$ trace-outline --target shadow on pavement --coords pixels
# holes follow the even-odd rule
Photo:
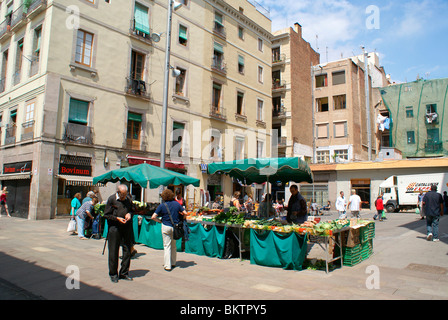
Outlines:
[[[62,274],[58,272],[38,266],[34,263],[15,258],[0,251],[0,274],[4,278],[0,280],[0,300],[42,300],[46,299],[53,300],[67,300],[71,299],[90,300],[105,299],[112,300],[123,299],[123,298],[86,283],[80,282],[79,289],[67,289],[66,284],[67,279],[70,274]]]

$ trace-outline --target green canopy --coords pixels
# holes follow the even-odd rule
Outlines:
[[[246,184],[270,182],[280,182],[285,183],[291,181],[299,183],[300,182],[313,182],[313,176],[311,171],[306,162],[297,157],[292,158],[253,158],[215,163],[208,164],[208,173],[213,174],[218,172],[227,174]]]
[[[162,185],[167,186],[171,184],[176,185],[189,185],[191,184],[198,188],[201,180],[169,170],[143,163],[138,165],[128,167],[120,169],[113,170],[104,174],[93,178],[93,184],[100,183],[127,181],[139,184],[143,189],[148,187],[152,189],[157,188]]]

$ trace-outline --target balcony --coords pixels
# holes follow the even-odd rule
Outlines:
[[[15,124],[8,124],[6,128],[5,135],[5,145],[14,144],[16,141],[16,128],[17,128]]]
[[[29,121],[22,124],[22,128],[21,141],[32,140],[33,140],[34,136],[34,125],[35,121],[33,120],[31,121]]]
[[[140,98],[150,100],[149,85],[146,81],[135,79],[131,77],[127,77],[126,79],[126,83],[125,94]]]
[[[11,16],[7,16],[4,21],[0,24],[0,40],[6,39],[10,37],[12,35],[11,28]]]
[[[286,54],[280,54],[275,52],[275,53],[272,54],[272,66],[278,66],[284,64],[286,61]]]
[[[88,126],[74,123],[64,123],[65,131],[63,138],[64,142],[70,142],[93,145],[93,128]]]
[[[213,59],[212,57],[212,62],[211,67],[212,71],[216,72],[222,75],[226,75],[227,73],[227,67],[225,61],[216,57],[214,57]]]
[[[426,153],[437,154],[442,153],[443,149],[443,145],[442,142],[438,142],[429,141],[425,142],[425,151]]]
[[[272,117],[275,118],[281,118],[286,117],[286,108],[284,107],[274,107],[272,111]]]
[[[278,148],[286,148],[287,146],[287,137],[278,137]]]
[[[227,117],[226,118],[225,110],[223,107],[211,106],[210,114],[209,114],[211,118],[219,120],[226,121]]]
[[[213,29],[214,34],[224,39],[226,39],[226,32],[225,27],[221,24],[215,21]]]
[[[32,18],[40,13],[46,9],[47,5],[47,0],[32,0],[27,10],[27,14],[28,18],[32,19]]]
[[[153,43],[152,42],[151,36],[150,32],[149,34],[136,29],[135,24],[135,19],[131,19],[130,24],[130,28],[129,32],[130,36],[138,40],[140,40],[149,44]]]
[[[286,91],[286,81],[282,81],[279,79],[275,79],[272,84],[272,91],[273,93],[277,93],[281,92]]]
[[[22,26],[26,24],[26,18],[25,20],[27,13],[27,8],[22,4],[12,13],[11,20],[11,31]]]

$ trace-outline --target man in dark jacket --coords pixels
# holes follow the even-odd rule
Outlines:
[[[116,283],[120,279],[131,281],[132,279],[129,275],[130,260],[133,243],[132,214],[134,211],[134,206],[132,201],[128,195],[128,190],[126,185],[119,185],[117,192],[109,197],[106,204],[104,215],[108,223],[108,244],[109,258],[108,262],[109,266],[109,275],[112,282]],[[118,274],[118,266],[119,252],[120,244],[122,248],[123,253],[120,271]]]
[[[440,216],[443,216],[443,200],[442,195],[437,192],[437,185],[431,185],[431,191],[426,193],[423,199],[423,205],[425,209],[426,220],[427,224],[427,241],[439,241],[438,236],[439,222]]]
[[[302,195],[299,193],[297,185],[291,185],[290,188],[291,196],[288,202],[287,211],[287,215],[286,219],[289,223],[293,223],[298,224],[305,222],[307,219],[307,209],[306,202]]]

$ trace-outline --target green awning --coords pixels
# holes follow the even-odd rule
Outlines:
[[[136,165],[120,169],[113,170],[99,176],[93,178],[93,184],[102,183],[125,181],[137,183],[143,188],[147,188],[148,187],[152,189],[157,188],[160,186],[177,185],[189,185],[191,184],[198,188],[200,184],[200,180],[180,173],[143,163],[143,164]]]
[[[128,113],[128,121],[131,120],[131,121],[142,122],[142,115],[140,114],[129,112]]]
[[[297,183],[302,182],[313,183],[313,175],[309,167],[306,162],[297,157],[292,158],[253,158],[215,163],[208,164],[208,174],[222,173],[227,174],[247,184],[270,182],[280,182],[284,183],[292,181]]]
[[[221,14],[217,13],[215,13],[215,22],[222,26],[223,24],[223,18]]]
[[[69,111],[69,115],[68,119],[70,123],[71,122],[83,124],[87,124],[88,122],[88,115],[89,103],[88,101],[84,101],[71,98],[70,101]]]
[[[134,16],[135,24],[135,29],[139,31],[149,35],[150,33],[149,20],[148,9],[140,4],[136,3],[135,6]]]
[[[214,42],[214,50],[218,52],[223,54],[224,53],[223,48],[223,47],[220,43]]]
[[[183,26],[180,26],[179,29],[179,38],[183,39],[183,40],[187,41],[187,28]]]
[[[239,55],[238,58],[238,62],[240,65],[244,65],[244,57]]]

